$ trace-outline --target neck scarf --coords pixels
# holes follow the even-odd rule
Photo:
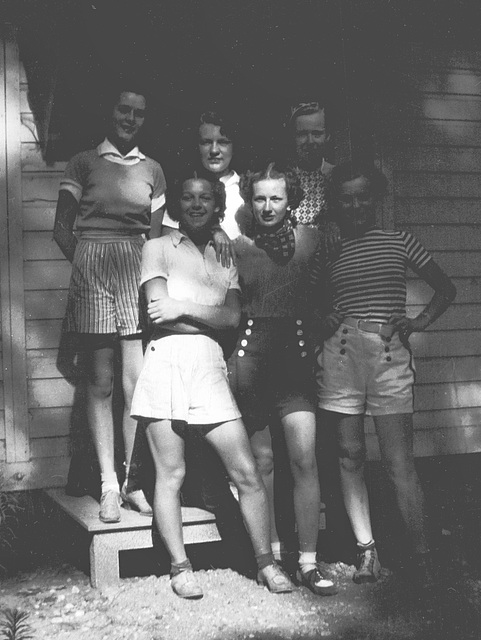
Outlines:
[[[276,264],[283,265],[287,264],[293,256],[295,251],[295,238],[293,226],[290,219],[286,218],[281,226],[274,230],[270,230],[256,225],[254,240],[256,246],[264,250],[267,254]]]

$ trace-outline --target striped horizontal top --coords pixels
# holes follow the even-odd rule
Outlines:
[[[387,323],[393,314],[405,314],[406,300],[406,271],[409,266],[416,272],[433,258],[413,235],[404,231],[386,231],[379,229],[370,229],[361,238],[343,239],[339,256],[333,261],[324,261],[322,253],[317,253],[312,265],[312,284],[318,282],[325,268],[332,302],[343,316],[367,319],[374,322]]]

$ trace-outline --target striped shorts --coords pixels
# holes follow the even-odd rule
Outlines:
[[[139,285],[142,247],[145,241],[142,235],[108,241],[80,239],[77,245],[73,261],[66,315],[66,331],[95,334],[116,334],[123,336],[139,333],[138,289]]]

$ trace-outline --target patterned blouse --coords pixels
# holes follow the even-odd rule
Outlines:
[[[327,190],[328,176],[333,166],[324,161],[322,166],[318,169],[311,171],[296,167],[294,169],[300,181],[300,183],[305,195],[299,206],[293,213],[293,217],[297,220],[298,224],[322,228],[325,222],[328,207],[327,196]]]

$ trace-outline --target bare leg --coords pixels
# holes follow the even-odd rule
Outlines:
[[[300,552],[316,552],[319,525],[320,503],[320,490],[315,452],[316,430],[315,414],[308,411],[291,413],[281,420],[284,429],[292,474],[294,482],[294,506],[298,531]]]
[[[410,536],[416,553],[427,553],[429,549],[427,539],[424,517],[424,496],[415,467],[413,451],[413,431],[412,414],[397,414],[398,415],[375,416],[375,422],[382,458],[387,472],[394,485],[397,501],[403,521]]]
[[[185,475],[184,448],[184,441],[172,429],[170,420],[162,420],[149,423],[147,427],[147,437],[154,461],[156,474],[153,509],[156,523],[162,539],[171,557],[172,563],[179,564],[187,560],[183,541],[182,520],[180,501],[180,491]]]
[[[267,494],[269,508],[270,526],[270,537],[271,543],[280,543],[280,538],[276,527],[274,493],[274,463],[272,445],[272,441],[269,427],[265,427],[262,431],[257,431],[250,439],[250,443],[253,454]]]
[[[364,435],[364,416],[338,414],[338,439],[340,462],[340,478],[345,507],[355,536],[359,543],[366,544],[373,539],[371,524],[368,494],[364,476],[364,466],[366,454]]]
[[[249,440],[242,421],[238,419],[221,424],[207,434],[206,438],[220,456],[230,477],[238,489],[240,506],[245,523],[253,545],[255,556],[271,553],[270,536],[270,527],[267,495],[254,459],[250,446]]]
[[[87,413],[89,426],[91,431],[94,445],[102,476],[115,476],[114,445],[114,430],[112,410],[112,399],[114,368],[113,363],[113,347],[106,347],[101,349],[91,350],[89,366],[87,392]]]
[[[122,382],[124,397],[123,428],[123,433],[125,448],[125,461],[128,466],[131,460],[134,444],[137,425],[137,420],[130,417],[130,410],[135,386],[141,371],[143,362],[143,356],[141,339],[120,339],[122,362]]]

